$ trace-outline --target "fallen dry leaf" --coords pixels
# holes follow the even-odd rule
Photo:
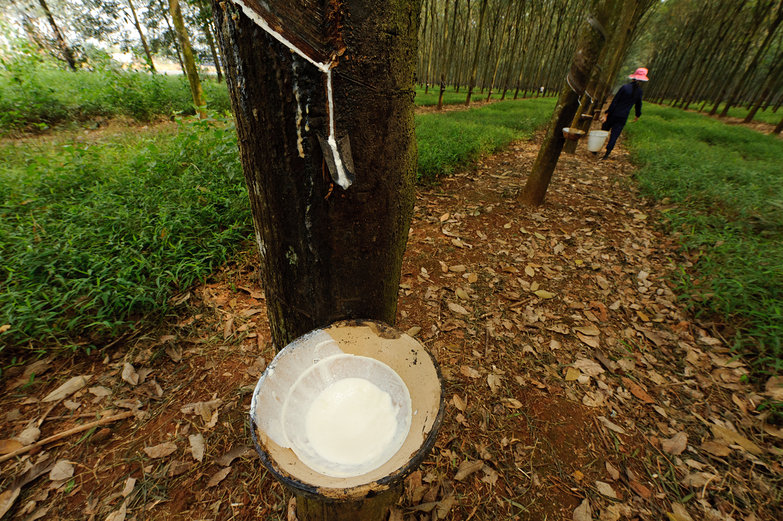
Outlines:
[[[602,373],[606,372],[601,365],[595,361],[583,358],[579,358],[571,365],[580,370],[584,374],[591,377],[595,377]]]
[[[693,518],[689,514],[684,506],[680,503],[672,503],[672,512],[670,513],[667,512],[667,515],[670,521],[693,521]]]
[[[127,500],[123,502],[118,510],[111,513],[105,518],[105,521],[124,521],[126,517],[127,513]]]
[[[505,406],[510,408],[513,409],[518,409],[522,407],[523,405],[519,400],[512,398],[503,398],[502,400]]]
[[[218,485],[222,480],[226,478],[231,471],[231,466],[222,469],[217,472],[212,476],[207,484],[207,489]]]
[[[771,376],[767,381],[765,385],[765,391],[768,396],[774,400],[779,401],[783,401],[783,376]]]
[[[729,443],[738,445],[748,452],[757,456],[763,453],[763,450],[757,445],[740,434],[727,428],[716,425],[712,425],[711,428],[713,434],[715,438]]]
[[[133,386],[137,386],[140,382],[140,376],[131,363],[123,363],[123,369],[121,375],[122,380],[132,385]]]
[[[635,480],[631,480],[629,483],[631,489],[644,499],[648,499],[652,496],[652,492],[649,488]]]
[[[58,460],[55,464],[49,473],[49,477],[51,481],[63,481],[71,478],[74,474],[74,469],[73,464],[66,460]]]
[[[601,481],[597,481],[595,482],[598,492],[607,497],[615,499],[619,499],[618,498],[617,494],[611,485],[605,482]]]
[[[241,445],[231,449],[229,452],[218,458],[215,462],[222,466],[230,466],[234,460],[247,454],[251,454],[255,451],[249,447],[245,445]]]
[[[198,434],[188,436],[189,444],[190,442],[191,453],[193,457],[196,461],[202,462],[204,457],[205,449],[205,444],[204,439],[202,434],[198,433]]]
[[[685,486],[695,488],[701,488],[718,477],[714,474],[707,472],[696,472],[686,475],[680,482]]]
[[[566,368],[565,379],[567,381],[573,381],[578,379],[581,374],[581,373],[578,368],[570,367],[570,366]]]
[[[469,460],[464,460],[460,465],[454,479],[458,481],[462,481],[463,480],[472,474],[482,469],[484,462],[480,460],[471,461]]]
[[[165,442],[158,445],[144,448],[144,452],[146,453],[149,458],[156,459],[168,456],[177,450],[176,444],[172,442]]]
[[[536,296],[542,299],[550,299],[554,298],[557,294],[548,291],[539,289],[533,292]]]
[[[645,403],[651,404],[655,402],[655,400],[637,383],[633,381],[626,377],[622,377],[622,381],[624,385],[634,396],[640,400]]]
[[[436,507],[436,514],[438,519],[445,519],[448,515],[452,508],[456,502],[456,498],[452,495],[449,496],[441,500]]]
[[[627,434],[624,428],[612,422],[603,416],[598,416],[597,419],[608,429],[614,432],[621,434]]]
[[[456,408],[462,412],[465,412],[467,404],[465,400],[462,399],[459,395],[455,394],[454,393],[452,400]]]
[[[719,457],[725,457],[732,453],[732,449],[725,444],[713,441],[706,441],[701,444],[700,448],[713,455]]]
[[[183,414],[195,414],[201,417],[206,422],[210,422],[214,414],[224,402],[220,399],[217,399],[204,402],[196,402],[187,404],[180,409]]]
[[[479,371],[478,371],[468,366],[464,365],[460,367],[460,371],[462,375],[471,378],[478,378],[482,375],[480,375]]]
[[[25,446],[30,445],[35,442],[40,438],[41,433],[39,428],[33,425],[23,430],[15,439],[17,440]]]
[[[129,476],[126,480],[123,490],[121,494],[124,497],[128,497],[135,487],[136,482],[136,478],[130,477]]]
[[[8,454],[24,447],[24,444],[19,441],[15,439],[5,439],[0,441],[0,455]]]
[[[600,335],[600,329],[591,324],[584,326],[574,327],[573,329],[582,333],[589,336],[596,336]]]
[[[469,313],[464,307],[459,304],[451,302],[450,301],[447,305],[450,310],[455,313],[463,315],[468,315]]]
[[[684,431],[680,431],[671,438],[662,440],[661,443],[662,449],[666,452],[672,455],[679,455],[686,449],[688,437]]]
[[[76,392],[86,386],[89,381],[92,377],[92,375],[83,375],[79,376],[74,376],[46,396],[42,401],[45,402],[55,402],[65,398]]]
[[[577,332],[576,335],[582,342],[591,347],[595,349],[599,348],[600,344],[599,337],[586,335],[579,332]]]
[[[582,502],[574,511],[572,517],[573,521],[592,521],[592,514],[590,505],[589,501],[586,497]]]
[[[497,392],[501,382],[501,377],[494,373],[492,373],[487,376],[487,382],[490,389],[493,394]]]

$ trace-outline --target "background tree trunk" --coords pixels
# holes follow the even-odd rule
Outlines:
[[[609,26],[612,19],[618,11],[617,0],[601,0],[595,2],[592,11],[592,22],[582,24],[576,52],[568,76],[569,80],[563,85],[545,137],[525,186],[518,197],[519,202],[528,205],[537,206],[543,203],[553,172],[563,148],[565,139],[562,133],[562,128],[569,126],[578,107],[579,97],[584,91],[592,70],[598,60],[606,38],[605,28]]]
[[[216,0],[213,4],[228,85],[237,124],[241,160],[248,187],[274,344],[279,348],[308,331],[340,319],[371,318],[394,324],[401,265],[413,208],[417,152],[414,132],[413,91],[420,0],[344,0],[326,28],[332,43],[341,42],[335,51],[346,51],[332,69],[335,129],[342,142],[349,140],[356,180],[345,190],[332,182],[319,140],[329,133],[328,93],[324,73],[272,37],[232,2]],[[273,10],[283,10],[297,19],[313,20],[312,2],[276,0],[268,2]]]
[[[67,44],[63,37],[45,0],[39,0],[39,3],[44,11],[46,18],[53,32],[64,58],[68,65],[72,70],[76,70],[76,64],[74,54],[71,48]]]
[[[478,66],[478,61],[480,53],[480,46],[485,13],[487,4],[487,0],[482,0],[480,8],[479,21],[476,39],[476,45],[471,68],[470,77],[468,84],[468,92],[466,98],[465,105],[469,106],[474,86],[475,86],[476,77]]]
[[[200,118],[202,119],[206,117],[206,105],[201,84],[182,15],[179,5],[179,0],[169,0],[170,11],[182,52],[187,78],[189,83],[193,101]]]
[[[139,35],[145,54],[150,71],[154,74],[156,71],[148,44],[145,36],[139,23],[135,8],[133,4],[133,0],[128,0],[128,4],[132,14],[134,25]]]

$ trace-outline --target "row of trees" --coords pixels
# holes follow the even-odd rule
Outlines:
[[[469,104],[474,88],[478,87],[482,94],[487,90],[487,100],[496,90],[504,99],[508,90],[513,90],[515,99],[521,91],[535,91],[537,95],[541,86],[548,90],[559,88],[574,49],[576,28],[583,19],[587,0],[557,0],[537,1],[513,0],[424,0],[420,17],[419,46],[417,77],[428,89],[430,85],[440,85],[441,93],[447,84],[455,86],[457,90],[464,86],[467,92],[465,104]]]
[[[758,110],[777,110],[783,103],[783,0],[755,0],[740,2],[733,0],[712,0],[698,3],[682,0],[669,0],[660,11],[659,18],[652,28],[652,37],[657,43],[649,68],[655,77],[646,93],[648,97],[660,101],[667,100],[676,106],[687,108],[691,107],[724,117],[733,106],[744,105],[750,109],[745,121],[750,122]],[[783,119],[775,130],[778,134],[783,128]]]

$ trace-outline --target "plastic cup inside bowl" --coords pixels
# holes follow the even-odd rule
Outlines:
[[[406,438],[411,425],[411,400],[407,387],[398,374],[386,364],[372,358],[347,354],[337,354],[322,360],[301,374],[294,383],[282,409],[283,429],[292,449],[302,462],[317,472],[334,477],[352,477],[362,475],[384,464],[399,450]]]

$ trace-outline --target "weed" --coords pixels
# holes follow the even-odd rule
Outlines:
[[[0,175],[0,323],[13,326],[0,335],[0,346],[34,339],[63,341],[86,333],[91,342],[117,333],[120,327],[151,311],[165,311],[170,294],[206,278],[215,267],[227,261],[239,248],[251,229],[247,198],[237,154],[235,132],[229,121],[182,122],[176,135],[135,136],[129,133],[123,142],[99,145],[76,141],[35,146],[10,143],[4,147],[5,166]]]
[[[503,102],[463,111],[456,111],[439,114],[423,114],[416,117],[416,129],[419,151],[419,160],[418,173],[419,180],[430,181],[442,175],[446,175],[476,159],[483,154],[489,153],[509,144],[512,140],[528,137],[550,117],[554,103],[554,99],[535,99]]]
[[[643,122],[627,126],[634,160],[642,167],[636,173],[644,191],[658,199],[667,198],[679,205],[665,214],[670,226],[680,234],[682,246],[695,260],[695,271],[680,271],[676,276],[678,292],[697,316],[718,317],[723,323],[723,333],[732,340],[735,350],[749,356],[756,376],[779,374],[783,369],[783,213],[783,144],[776,137],[765,135],[743,127],[731,126],[701,115],[648,105]]]

